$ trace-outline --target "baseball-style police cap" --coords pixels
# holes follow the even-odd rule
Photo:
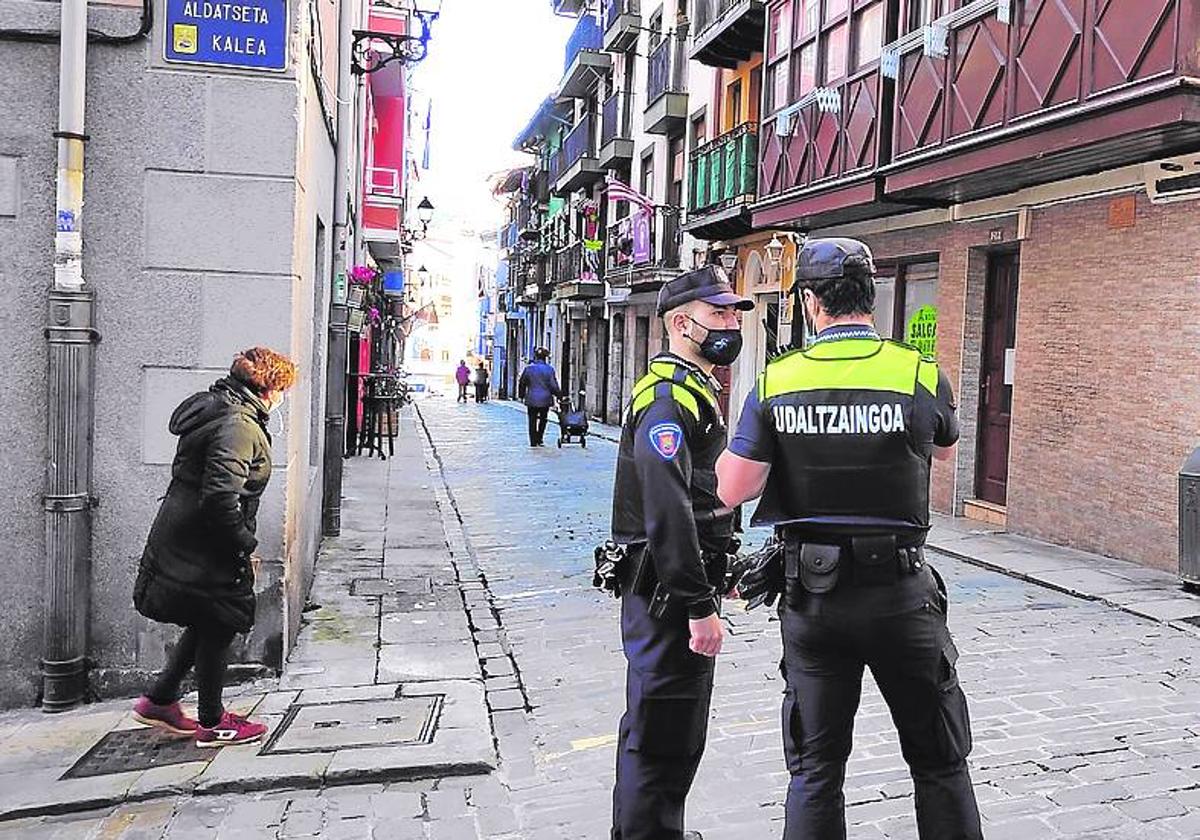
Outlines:
[[[702,300],[715,306],[732,306],[740,310],[749,310],[754,308],[754,302],[735,293],[724,271],[717,266],[709,265],[681,275],[664,284],[659,291],[657,302],[657,313],[660,317],[674,308],[695,300]]]
[[[863,242],[849,238],[820,238],[806,240],[798,255],[794,280],[797,284],[851,276],[862,277],[873,277],[876,270],[870,250]]]

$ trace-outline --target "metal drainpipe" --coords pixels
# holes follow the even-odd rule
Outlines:
[[[325,440],[323,474],[322,529],[324,536],[337,536],[340,532],[346,420],[346,375],[348,348],[347,249],[354,249],[353,237],[348,236],[348,203],[349,167],[354,158],[357,84],[350,71],[352,38],[358,4],[344,0],[340,3],[338,60],[336,165],[334,194],[335,206],[333,240],[335,244],[332,272],[334,279],[329,316],[326,379]]]
[[[49,293],[48,360],[48,437],[44,504],[46,535],[45,597],[42,672],[42,708],[48,712],[67,710],[85,699],[92,528],[92,453],[95,345],[99,337],[93,326],[94,293],[84,287],[81,224],[83,198],[85,87],[87,48],[87,0],[62,0],[60,53],[58,150],[54,284]]]

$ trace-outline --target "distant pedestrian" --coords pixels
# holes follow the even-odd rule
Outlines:
[[[475,396],[477,404],[487,401],[489,386],[489,374],[483,361],[480,360],[474,374]]]
[[[547,423],[549,409],[562,394],[554,368],[549,363],[549,350],[540,347],[535,353],[535,360],[522,372],[518,386],[518,395],[524,402],[527,407],[530,447],[544,446],[544,436]]]
[[[465,360],[461,360],[455,374],[456,381],[459,389],[457,401],[465,403],[468,401],[468,396],[467,389],[471,379],[471,373],[470,368],[466,365]]]
[[[238,353],[227,376],[177,406],[168,429],[180,438],[172,467],[172,478],[150,531],[134,590],[134,605],[146,618],[185,627],[166,668],[151,689],[134,704],[134,719],[177,735],[194,737],[198,747],[214,747],[258,741],[267,727],[226,710],[221,703],[227,653],[235,634],[249,632],[255,620],[255,597],[251,556],[257,546],[255,517],[272,472],[269,414],[279,409],[297,377],[297,367],[289,358],[261,346]],[[182,678],[194,668],[198,695],[198,721],[188,717],[178,703]]]

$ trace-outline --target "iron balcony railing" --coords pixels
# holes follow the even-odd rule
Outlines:
[[[602,50],[603,42],[603,32],[594,15],[587,14],[580,17],[567,43],[565,52],[564,73],[568,71],[581,51],[588,50],[597,52]]]
[[[607,0],[605,5],[604,20],[604,29],[607,31],[620,16],[626,14],[640,14],[640,0]]]
[[[552,183],[556,182],[563,171],[569,167],[562,165],[565,158],[565,152],[563,148],[552,153],[549,159],[548,172],[549,182]]]
[[[600,252],[589,252],[583,246],[582,241],[578,241],[557,251],[554,258],[554,282],[559,285],[568,283],[601,281],[604,274],[604,261]]]
[[[602,147],[616,139],[631,139],[631,106],[632,98],[628,93],[620,92],[614,92],[602,105],[600,145]]]
[[[678,208],[661,206],[644,215],[636,211],[608,226],[606,244],[605,265],[610,281],[617,282],[621,272],[659,268],[678,268],[680,264],[681,244],[681,230]]]
[[[706,213],[723,208],[744,197],[755,198],[757,191],[758,157],[757,123],[744,123],[694,150],[690,161],[688,214]]]
[[[740,0],[695,0],[692,16],[695,34],[699,36],[719,21]]]
[[[651,53],[648,64],[647,91],[647,107],[667,93],[687,93],[687,59],[684,51],[686,47],[686,40],[678,37],[673,33],[668,33]]]
[[[590,113],[584,115],[580,121],[571,131],[566,138],[563,145],[563,158],[558,176],[569,169],[583,158],[596,156],[595,137],[595,115]]]

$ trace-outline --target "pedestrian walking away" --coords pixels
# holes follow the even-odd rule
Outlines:
[[[843,786],[864,667],[869,667],[890,710],[914,787],[919,840],[980,840],[980,819],[966,761],[971,748],[970,718],[955,666],[958,654],[946,624],[947,598],[944,582],[925,558],[923,546],[928,528],[931,457],[950,458],[958,433],[953,392],[935,360],[906,345],[881,339],[872,324],[875,264],[865,244],[845,238],[806,241],[797,260],[794,306],[802,313],[813,343],[770,360],[746,400],[734,437],[717,465],[719,498],[730,507],[762,495],[751,524],[773,526],[781,547],[774,564],[747,574],[739,586],[744,596],[765,587],[783,591],[780,608],[785,688],[782,714],[784,751],[791,779],[786,798],[785,840],[838,840],[846,837]]]
[[[562,397],[563,393],[559,385],[556,372],[549,362],[549,350],[540,347],[535,353],[535,360],[524,369],[518,383],[518,397],[523,400],[527,408],[529,428],[529,441],[531,447],[544,446],[544,437],[549,411],[555,400]]]
[[[471,373],[470,368],[466,365],[465,360],[461,360],[455,373],[455,377],[458,387],[458,394],[457,401],[465,403],[468,402],[468,386],[471,380]]]
[[[477,403],[481,403],[487,400],[489,385],[489,375],[484,363],[480,360],[474,374],[475,399]]]
[[[732,512],[723,509],[716,495],[715,464],[727,434],[716,399],[720,387],[710,375],[715,365],[732,363],[742,346],[737,311],[752,308],[751,302],[735,294],[720,269],[709,266],[680,276],[661,287],[657,308],[669,338],[669,350],[650,361],[648,374],[636,384],[624,418],[615,479],[612,527],[613,541],[624,549],[616,574],[619,580],[623,650],[627,660],[626,707],[618,732],[612,837],[616,840],[675,840],[699,835],[683,832],[685,800],[704,752],[716,657],[724,640],[717,584],[723,580],[732,536]]]
[[[189,397],[173,412],[169,429],[179,438],[168,487],[150,531],[134,588],[134,606],[146,618],[184,627],[167,666],[150,690],[135,702],[134,718],[179,736],[194,736],[197,746],[214,747],[258,741],[267,727],[223,709],[222,690],[228,649],[236,634],[250,631],[256,615],[252,555],[257,546],[256,529],[258,502],[270,479],[272,468],[268,417],[282,405],[285,393],[295,383],[297,367],[289,358],[266,348],[255,347],[237,355],[228,376],[217,381],[209,390]],[[179,703],[181,681],[193,668],[198,694],[198,721],[187,716]]]

